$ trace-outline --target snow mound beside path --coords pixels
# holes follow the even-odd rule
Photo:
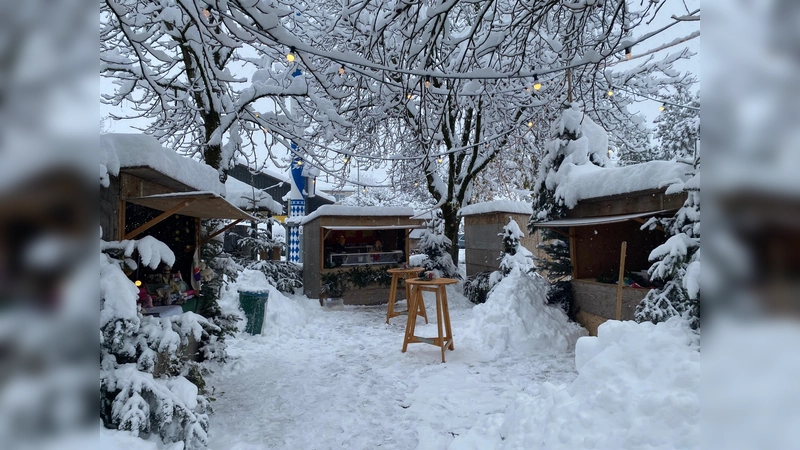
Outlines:
[[[607,321],[598,328],[598,337],[581,337],[576,346],[576,365],[579,375],[571,384],[558,386],[547,383],[524,393],[508,407],[504,415],[481,420],[467,433],[452,442],[450,449],[472,449],[470,442],[477,439],[484,443],[483,449],[566,449],[587,448],[610,449],[684,449],[699,448],[700,434],[700,363],[699,338],[681,318],[675,317],[661,324]]]
[[[586,330],[568,319],[567,315],[559,308],[546,304],[547,282],[537,274],[529,275],[515,268],[489,292],[486,302],[474,307],[471,334],[496,354],[500,355],[510,351],[525,354],[553,352],[565,352],[573,349],[578,338],[587,334]]]

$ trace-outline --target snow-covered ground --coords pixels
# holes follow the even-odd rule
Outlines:
[[[237,359],[206,378],[217,390],[210,430],[210,448],[239,450],[269,448],[303,449],[348,448],[440,449],[468,431],[476,421],[490,414],[502,413],[522,392],[543,382],[566,383],[575,378],[574,357],[569,353],[543,354],[522,357],[511,355],[495,357],[468,333],[472,320],[472,305],[455,288],[448,291],[455,350],[446,353],[447,362],[442,364],[438,347],[413,343],[405,354],[401,352],[405,316],[393,318],[389,325],[385,324],[386,307],[345,307],[345,311],[325,311],[314,301],[301,296],[284,297],[275,291],[270,293],[265,334],[261,336],[243,336],[229,341],[229,354]],[[421,319],[417,327],[417,335],[433,336],[437,333],[435,322],[425,325]],[[236,291],[231,291],[224,299],[228,308],[235,302]],[[427,301],[429,317],[433,317],[433,299]],[[397,305],[404,310],[405,301]]]
[[[530,315],[495,307],[474,308],[456,289],[448,289],[455,350],[447,352],[447,363],[441,363],[438,347],[422,344],[410,345],[406,354],[401,352],[405,317],[400,316],[385,325],[385,306],[359,307],[346,306],[343,311],[325,311],[316,301],[300,296],[285,296],[271,288],[264,334],[259,336],[242,335],[228,341],[231,360],[206,378],[215,389],[209,437],[211,449],[373,449],[456,449],[696,448],[699,444],[699,342],[685,324],[675,321],[658,325],[611,321],[602,327],[600,338],[581,338],[574,353],[538,346],[542,350],[522,353],[514,347],[514,331],[507,333],[509,345],[496,346],[497,332],[491,342],[485,342],[493,309],[508,322],[529,325]],[[253,272],[240,275],[238,288],[254,289],[264,285],[259,273]],[[554,316],[536,326],[554,328],[542,338],[551,339],[558,330],[573,331]],[[236,285],[220,301],[226,311],[236,310]],[[435,336],[436,325],[418,321],[417,335]],[[430,317],[433,299],[426,301]]]

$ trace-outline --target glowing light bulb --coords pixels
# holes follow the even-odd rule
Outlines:
[[[142,283],[140,280],[136,280],[135,283],[136,286],[139,287],[143,284]]]
[[[525,89],[526,94],[528,92],[530,92],[530,88],[526,86]]]
[[[343,162],[347,163],[348,162],[348,158],[346,157],[344,157],[343,160]]]
[[[666,108],[666,107],[663,103],[659,108],[659,110],[663,112]]]
[[[364,192],[366,192],[366,188],[364,188],[366,187],[362,188],[362,192],[366,193]]]
[[[437,161],[441,164],[443,162],[443,158],[441,157],[439,157]]]
[[[203,9],[202,13],[206,18],[210,17],[211,14],[209,10],[207,9]]]
[[[532,120],[531,122],[530,120],[527,124],[528,127],[531,128],[532,128],[533,124]]]
[[[412,100],[412,94],[407,94],[406,98],[410,100],[411,98]]]
[[[631,47],[626,47],[625,50],[625,59],[628,60],[632,59],[632,51]]]
[[[338,70],[338,72],[341,76],[342,75],[345,73],[345,68],[342,64]]]
[[[299,166],[303,165],[303,161],[301,160],[300,159],[297,163],[298,167]]]
[[[431,84],[431,79],[429,75],[426,75],[424,84],[425,86],[425,88],[429,88]]]
[[[610,97],[613,97],[614,95],[614,91],[610,89],[607,91],[607,95]]]
[[[414,182],[414,186],[417,187],[418,186],[418,182]]]
[[[533,86],[534,90],[538,91],[539,90],[542,88],[542,84],[540,83],[538,79],[538,75],[534,75],[534,84]]]
[[[257,113],[255,113],[255,117],[257,118],[261,116]]]
[[[295,48],[294,50],[293,46],[287,54],[286,57],[289,62],[294,62],[295,60],[295,54],[294,56]]]

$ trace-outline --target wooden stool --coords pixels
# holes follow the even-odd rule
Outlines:
[[[454,351],[453,339],[450,321],[446,290],[447,285],[457,283],[457,280],[449,278],[438,278],[431,280],[410,279],[405,282],[411,291],[411,295],[409,303],[409,311],[414,310],[419,302],[422,302],[423,296],[423,292],[435,292],[436,296],[436,311],[437,317],[438,337],[434,338],[428,338],[416,336],[414,334],[416,322],[416,314],[409,314],[408,317],[402,352],[406,352],[409,343],[425,343],[441,347],[442,358],[442,362],[445,362],[445,353],[446,347]]]
[[[411,310],[410,295],[409,285],[406,283],[405,287],[408,310],[404,311],[396,312],[394,308],[396,300],[396,292],[400,276],[405,280],[416,275],[425,269],[420,267],[405,268],[393,268],[386,271],[392,275],[386,321],[389,325],[389,320],[394,317],[401,315],[408,314],[408,311]],[[423,316],[427,324],[428,322],[424,301],[419,303],[419,307],[417,309],[417,314]]]

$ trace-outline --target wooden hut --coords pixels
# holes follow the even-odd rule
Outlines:
[[[323,279],[334,276],[342,277],[349,284],[342,297],[345,304],[375,304],[387,302],[389,293],[388,289],[390,277],[386,270],[408,262],[410,230],[422,227],[422,220],[410,218],[414,213],[412,208],[382,207],[355,207],[331,205],[321,207],[300,222],[303,227],[303,262],[304,294],[311,298],[321,298],[329,296],[323,290]],[[376,241],[380,241],[379,248],[376,248]]]
[[[684,204],[686,194],[667,195],[665,185],[670,181],[686,178],[684,167],[674,162],[656,161],[647,163],[611,169],[600,169],[567,181],[579,186],[570,192],[568,185],[565,189],[576,202],[563,219],[540,222],[536,226],[551,228],[569,241],[571,262],[573,267],[572,283],[577,320],[595,336],[598,325],[609,319],[633,320],[636,308],[650,289],[622,284],[620,316],[617,316],[618,280],[621,271],[630,275],[628,279],[641,277],[647,280],[647,271],[653,263],[647,259],[653,249],[666,241],[667,237],[662,229],[642,230],[641,226],[652,216],[670,216]],[[622,242],[626,242],[626,253],[622,258]]]
[[[494,271],[499,269],[499,258],[503,250],[502,237],[503,227],[508,223],[509,217],[517,222],[521,231],[526,235],[519,242],[537,257],[545,257],[544,253],[535,247],[541,242],[540,232],[529,233],[527,225],[533,210],[530,203],[501,200],[500,201],[484,202],[471,205],[462,208],[461,215],[464,219],[465,251],[466,273],[468,277],[484,271]]]
[[[195,250],[201,245],[243,220],[257,219],[225,199],[225,186],[220,182],[217,171],[204,164],[162,147],[155,138],[140,134],[107,134],[101,136],[101,147],[104,153],[109,174],[107,187],[101,189],[100,195],[102,238],[106,240],[122,240],[152,236],[168,245],[175,255],[175,262],[171,271],[179,272],[184,280],[190,280]],[[234,222],[209,236],[201,236],[201,219],[226,219]],[[262,204],[275,208],[277,204],[270,199],[262,198]],[[141,271],[148,272],[147,267],[140,267]]]

